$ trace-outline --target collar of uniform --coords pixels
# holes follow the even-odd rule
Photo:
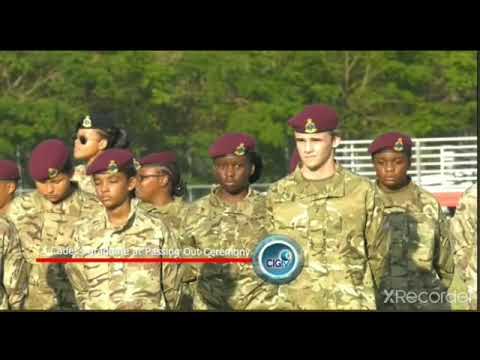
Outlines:
[[[75,181],[71,181],[72,192],[67,198],[56,204],[52,203],[46,199],[37,191],[34,192],[34,197],[35,197],[34,201],[39,205],[42,211],[52,213],[64,213],[66,208],[72,204],[79,202],[79,189],[78,185]]]
[[[394,209],[398,209],[399,207],[397,204],[393,203],[389,195],[398,194],[409,192],[413,194],[412,198],[416,200],[421,200],[421,194],[420,190],[416,184],[410,179],[410,181],[407,185],[402,188],[397,190],[387,191],[383,189],[378,185],[378,181],[375,182],[375,186],[377,190],[382,195],[383,202],[386,209],[390,208]],[[402,210],[406,210],[408,207],[406,208]]]
[[[409,175],[408,177],[409,181],[408,184],[403,187],[399,189],[394,190],[390,190],[384,189],[379,186],[379,183],[377,179],[375,182],[376,186],[379,190],[382,193],[389,194],[406,192],[407,191],[411,191],[415,189],[416,189],[416,187],[410,177]]]
[[[79,178],[85,176],[86,176],[86,166],[82,164],[81,165],[77,165],[74,170],[74,174],[72,178],[73,181],[79,181]]]
[[[225,202],[218,196],[218,192],[220,189],[220,185],[217,184],[212,187],[211,192],[209,196],[210,205],[214,208],[223,208],[223,209],[227,208],[233,210],[238,210],[243,209],[249,205],[255,194],[253,189],[250,186],[246,196],[244,199],[235,204],[230,204]]]
[[[177,208],[181,206],[183,202],[182,198],[178,197],[175,197],[173,201],[167,204],[160,207],[157,207],[150,203],[139,201],[139,204],[148,212],[150,212],[160,214],[168,214],[173,207],[173,209]]]
[[[130,211],[127,220],[123,226],[119,227],[115,227],[110,223],[107,212],[106,208],[105,207],[103,212],[104,220],[104,225],[105,229],[115,230],[117,232],[121,232],[125,230],[126,228],[130,227],[135,219],[135,214],[137,210],[138,204],[139,206],[139,201],[137,198],[133,198],[130,202]]]
[[[182,198],[178,197],[174,197],[174,200],[167,204],[159,208],[160,211],[165,214],[170,213],[171,210],[173,209],[177,209],[181,206],[183,201]]]
[[[165,211],[168,212],[172,212],[172,210],[175,215],[178,215],[178,213],[183,206],[184,205],[184,201],[182,197],[174,197],[174,201],[166,205],[166,207]]]
[[[77,172],[82,175],[86,175],[86,169],[87,169],[86,165],[82,164],[75,166],[75,172]]]
[[[138,203],[138,207],[143,209],[144,210],[149,213],[156,212],[159,210],[159,209],[152,204],[151,203],[139,200]]]
[[[294,190],[298,198],[311,197],[318,199],[333,197],[343,197],[345,193],[344,169],[337,161],[336,166],[335,174],[328,179],[320,181],[321,185],[316,183],[316,181],[305,179],[300,168],[296,169],[293,175],[296,185]]]

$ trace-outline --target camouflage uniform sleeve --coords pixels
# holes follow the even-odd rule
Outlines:
[[[178,240],[181,245],[185,247],[195,247],[195,239],[192,235],[190,229],[191,231],[191,224],[190,220],[194,218],[195,206],[191,204],[188,208],[184,208],[180,213],[180,224],[178,232]]]
[[[7,297],[4,293],[3,287],[2,289],[0,286],[0,311],[4,310],[8,310],[8,302]]]
[[[448,228],[446,217],[443,213],[441,208],[438,204],[438,228],[436,232],[435,245],[435,250],[433,262],[435,269],[439,276],[443,286],[447,289],[449,288],[452,282],[454,273],[454,260],[452,243],[449,237]]]
[[[194,301],[195,285],[198,279],[199,270],[197,264],[182,264],[181,272],[180,297],[178,310],[186,311],[190,311],[194,309]],[[188,217],[190,205],[186,205],[181,210],[179,214],[180,224],[177,232],[178,236],[178,247],[183,250],[186,247],[194,248],[194,243],[191,237],[186,236],[184,229],[184,220]]]
[[[3,283],[6,294],[6,298],[11,309],[16,310],[21,309],[24,300],[27,294],[28,284],[28,277],[27,264],[23,256],[19,239],[17,232],[13,224],[10,224],[3,235],[2,233],[3,239],[0,243],[4,243],[3,256],[4,261],[3,268]]]
[[[201,291],[199,291],[199,283],[197,280],[194,284],[194,288],[192,296],[192,306],[194,310],[207,310],[210,308],[209,307],[203,296],[201,296]]]
[[[200,264],[182,264],[182,271],[181,290],[182,294],[179,309],[185,311],[207,309],[206,304],[203,303],[198,295],[197,289],[200,270]],[[180,214],[181,221],[178,233],[179,235],[179,244],[181,249],[190,248],[194,249],[197,245],[194,237],[191,232],[191,227],[192,225],[189,219],[194,219],[195,205],[189,204],[188,206],[183,208]]]
[[[27,206],[25,206],[27,202],[26,200],[26,196],[19,196],[14,198],[14,199],[11,203],[8,210],[8,217],[15,225],[19,221],[22,216],[26,211]]]
[[[476,268],[477,261],[476,257],[477,241],[477,197],[472,193],[474,192],[467,191],[460,201],[454,217],[450,219],[449,226],[449,231],[454,248],[456,266],[459,267],[458,272],[462,280],[467,283],[470,283],[472,279],[469,278],[467,269],[474,266],[475,270],[471,274],[476,273]],[[474,282],[476,283],[476,278]]]
[[[88,297],[88,282],[84,274],[84,263],[69,263],[65,265],[66,273],[74,291],[76,300],[78,305],[81,310],[85,309],[85,304]],[[81,256],[80,250],[80,226],[82,225],[77,225],[74,230],[73,235],[73,258],[77,258]]]
[[[389,243],[388,232],[385,225],[386,218],[385,213],[384,203],[372,184],[370,192],[368,190],[366,202],[367,218],[365,231],[365,235],[368,258],[368,264],[370,270],[367,269],[367,275],[366,284],[378,289],[385,271],[386,261],[390,245]],[[369,272],[371,272],[373,283],[371,286],[368,280]]]
[[[183,274],[183,264],[167,263],[161,263],[160,281],[163,294],[163,301],[165,301],[163,308],[167,310],[174,310],[178,309],[182,294],[181,289],[181,282]],[[161,246],[164,251],[180,249],[178,237],[162,222],[159,222],[157,226],[160,230],[163,241]]]
[[[7,294],[4,287],[3,281],[3,277],[0,277],[0,311],[3,310],[7,310],[8,308],[8,303]],[[2,231],[1,224],[0,227],[0,276],[3,272],[4,262],[4,253],[5,241],[5,237]]]
[[[273,209],[272,202],[272,193],[276,190],[275,186],[271,186],[268,191],[266,195],[266,212],[264,220],[264,226],[267,231],[267,233],[273,233],[274,231],[274,223],[272,209]]]

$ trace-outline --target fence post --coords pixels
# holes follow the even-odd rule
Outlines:
[[[443,180],[444,175],[444,171],[445,163],[444,159],[445,155],[444,148],[443,145],[440,150],[440,174]]]
[[[352,172],[356,172],[356,168],[354,167],[355,163],[354,156],[354,145],[352,142],[350,145],[350,169]]]
[[[421,178],[421,163],[420,165],[421,159],[420,161],[421,153],[421,148],[420,150],[421,145],[421,141],[417,139],[416,142],[416,148],[415,152],[416,156],[416,164],[417,178],[418,184],[422,185]]]

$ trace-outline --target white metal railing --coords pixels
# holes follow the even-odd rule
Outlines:
[[[414,143],[412,150],[412,165],[409,174],[414,181],[432,191],[440,191],[444,192],[455,191],[464,191],[469,185],[477,180],[477,136],[469,137],[427,138],[416,138],[412,139]],[[343,142],[336,151],[336,159],[345,167],[358,174],[374,179],[375,173],[371,159],[367,151],[372,140],[354,140]]]
[[[477,136],[465,137],[425,138],[416,138],[412,139],[414,143],[412,150],[412,164],[409,174],[415,182],[432,192],[463,192],[468,186],[477,181]],[[371,158],[368,152],[368,147],[373,140],[347,140],[342,142],[336,150],[336,159],[346,168],[360,175],[375,179],[375,173]],[[188,190],[188,197],[190,201],[207,194],[212,185],[189,185]],[[269,184],[263,183],[252,186],[259,190],[264,191],[268,188]]]
[[[432,192],[463,192],[468,186],[477,181],[477,136],[468,137],[424,138],[413,138],[414,145],[412,152],[412,165],[409,174],[415,182]],[[372,162],[367,150],[372,140],[347,140],[342,142],[336,150],[336,159],[346,168],[360,175],[375,179],[375,173]],[[211,188],[212,184],[188,185],[187,190],[187,198],[191,201],[207,194]],[[254,184],[253,188],[263,191],[268,189],[269,184],[265,183]],[[32,189],[21,189],[20,192],[27,192]]]

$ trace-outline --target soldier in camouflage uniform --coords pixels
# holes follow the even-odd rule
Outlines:
[[[210,194],[194,202],[187,211],[182,224],[182,235],[184,243],[199,249],[202,257],[208,257],[212,251],[226,251],[219,254],[225,257],[251,257],[256,244],[267,234],[264,225],[266,212],[264,195],[250,188],[250,184],[259,179],[263,167],[260,158],[255,152],[255,140],[246,134],[226,134],[217,140],[208,151],[214,162],[214,174],[219,185],[214,186]],[[195,294],[194,309],[199,310],[205,309],[216,310],[240,310],[261,309],[272,288],[256,276],[251,264],[204,264],[199,267],[199,278]]]
[[[8,211],[15,194],[19,177],[19,171],[16,163],[8,160],[0,160],[0,274],[2,274],[0,278],[0,310],[13,309],[20,309],[26,293],[26,279],[20,277],[25,274],[25,263],[23,259],[16,229],[12,223],[4,216]]]
[[[456,267],[456,272],[464,284],[468,292],[469,298],[466,309],[477,310],[477,228],[477,184],[473,184],[465,192],[460,201],[454,217],[450,219],[449,226],[452,241],[454,245],[454,255]]]
[[[0,310],[16,310],[21,309],[26,293],[26,264],[22,254],[17,232],[13,224],[4,216],[0,214],[0,272],[1,276],[0,281]]]
[[[392,132],[380,136],[372,142],[369,149],[377,175],[376,187],[385,204],[386,224],[389,234],[390,250],[378,298],[379,302],[378,307],[382,310],[445,310],[450,308],[446,295],[446,291],[450,285],[453,277],[454,267],[452,247],[448,235],[447,222],[440,205],[434,196],[413,182],[407,174],[411,161],[412,142],[409,136],[396,132]]]
[[[129,143],[126,131],[113,125],[115,121],[112,114],[104,113],[96,113],[87,116],[77,124],[74,139],[74,159],[87,163],[76,166],[73,178],[72,180],[78,183],[81,190],[95,194],[95,189],[92,178],[86,174],[87,166],[91,164],[101,153],[110,148],[127,148]]]
[[[373,185],[367,180],[348,171],[334,160],[334,150],[341,142],[335,131],[338,125],[337,115],[333,108],[323,105],[312,105],[307,107],[299,114],[289,120],[289,125],[295,130],[295,138],[301,166],[296,166],[291,174],[271,185],[267,195],[268,225],[269,233],[286,235],[294,240],[304,249],[304,268],[297,278],[288,284],[276,286],[275,292],[269,301],[270,309],[293,310],[334,310],[345,309],[360,310],[375,309],[375,287],[381,279],[384,257],[388,250],[388,244],[383,232],[383,209],[381,201],[376,197]]]
[[[139,206],[153,216],[161,218],[167,225],[174,236],[179,237],[179,231],[182,215],[186,211],[187,203],[182,198],[185,192],[185,185],[182,180],[175,153],[170,151],[148,154],[139,160],[140,168],[137,175],[136,196],[140,201]],[[184,279],[181,291],[181,303],[177,309],[187,311],[192,310],[193,304],[193,291],[189,283],[195,281],[195,275],[193,270],[190,265],[185,264],[182,268],[185,272]]]
[[[7,213],[9,208],[10,204],[14,198],[19,178],[19,173],[17,164],[15,162],[7,160],[0,160],[0,215]]]
[[[74,258],[154,258],[169,257],[169,251],[180,251],[176,241],[162,220],[151,216],[145,211],[138,207],[138,200],[131,198],[137,181],[132,152],[122,149],[109,149],[97,158],[87,169],[87,174],[93,176],[99,199],[105,208],[92,219],[86,219],[75,228],[74,237]],[[73,285],[81,310],[162,310],[174,308],[178,302],[180,264],[143,263],[134,264],[124,263],[103,263],[72,263],[67,266],[67,271]]]
[[[74,224],[81,219],[89,217],[100,210],[100,204],[92,195],[79,190],[78,185],[70,179],[73,173],[73,166],[69,153],[70,151],[61,140],[47,140],[38,145],[33,151],[29,163],[29,172],[35,182],[36,190],[28,194],[15,198],[8,212],[8,216],[16,226],[20,238],[23,255],[27,261],[28,281],[28,295],[25,302],[25,309],[38,310],[53,310],[78,309],[72,288],[65,273],[64,264],[56,264],[38,263],[37,258],[56,257],[66,257],[73,246],[72,236]]]
[[[141,200],[140,206],[144,207],[148,211],[153,215],[162,217],[172,231],[178,231],[180,224],[180,215],[186,205],[182,198],[185,192],[185,185],[182,180],[178,167],[175,153],[166,150],[165,152],[153,153],[146,156],[139,160],[140,168],[137,175],[137,185],[135,190],[137,198]]]

